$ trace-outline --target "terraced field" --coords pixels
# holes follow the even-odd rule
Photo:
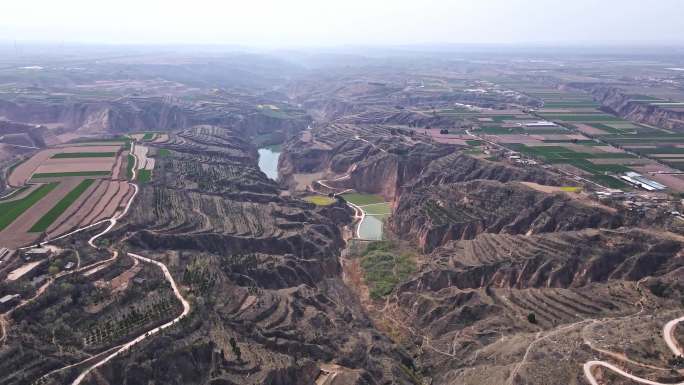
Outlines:
[[[30,228],[29,232],[43,232],[61,215],[92,185],[94,181],[93,179],[86,179],[81,182],[63,198],[38,221]]]
[[[42,199],[57,186],[58,182],[52,182],[50,183],[44,184],[34,190],[26,197],[8,202],[4,202],[0,201],[0,231],[4,230],[8,226],[27,210],[37,202]]]
[[[43,186],[31,190],[28,195],[13,203],[21,202],[24,206],[16,206],[7,212],[7,221],[0,231],[0,242],[7,246],[20,247],[43,237],[55,237],[91,223],[87,219],[94,221],[115,213],[123,199],[130,195],[129,187],[117,181],[119,175],[126,170],[124,161],[129,155],[119,142],[104,141],[100,143],[85,142],[58,146],[39,151],[27,160],[13,169],[8,179],[12,183],[18,183],[21,188],[29,188],[37,184]],[[9,221],[9,217],[22,217],[20,221]]]

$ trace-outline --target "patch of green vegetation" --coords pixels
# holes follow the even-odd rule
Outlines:
[[[611,176],[605,175],[591,175],[588,179],[592,180],[604,186],[611,188],[619,189],[629,187],[620,180]]]
[[[350,193],[341,195],[345,200],[358,206],[361,206],[370,204],[383,203],[384,199],[381,196],[372,194]]]
[[[466,140],[466,144],[470,146],[479,146],[483,144],[483,141],[479,140]]]
[[[362,208],[367,215],[387,215],[391,214],[391,207],[389,202],[382,202],[384,203],[379,203],[367,205],[363,206]]]
[[[50,158],[54,159],[77,158],[91,158],[108,157],[112,157],[116,156],[116,152],[77,152],[73,153],[57,153]]]
[[[51,209],[32,226],[29,232],[41,232],[46,231],[51,224],[69,207],[80,197],[85,190],[93,184],[94,180],[92,179],[85,179],[74,188]]]
[[[151,132],[146,132],[143,137],[142,140],[147,141],[151,140],[155,137],[155,133]]]
[[[127,157],[127,179],[130,180],[133,178],[133,171],[135,164],[135,158],[133,155],[129,154]]]
[[[158,150],[157,155],[159,157],[167,157],[171,155],[171,154],[170,150],[163,148]]]
[[[280,109],[262,108],[264,109],[259,110],[262,115],[273,118],[286,120],[288,119],[292,119],[292,117],[282,110]]]
[[[463,151],[464,154],[471,155],[479,155],[483,154],[483,151],[479,149],[475,148],[473,149],[468,149]]]
[[[112,174],[110,171],[79,171],[77,172],[72,172],[50,173],[37,173],[32,175],[32,178],[42,178],[59,177],[82,176],[103,176]]]
[[[589,172],[593,174],[603,174],[607,172],[614,173],[623,173],[627,172],[632,171],[630,168],[622,165],[614,164],[604,164],[600,165],[592,163],[584,159],[572,159],[559,163],[566,163],[572,165],[585,171]]]
[[[314,204],[318,206],[326,206],[335,203],[335,199],[333,199],[329,197],[321,195],[313,195],[302,198],[306,201]]]
[[[8,226],[18,217],[37,202],[43,198],[57,186],[59,182],[52,182],[41,186],[32,191],[30,194],[23,198],[8,202],[0,203],[0,231],[4,229]]]
[[[379,299],[391,293],[397,284],[408,278],[410,274],[414,272],[416,268],[412,255],[405,253],[401,253],[393,252],[393,248],[390,242],[380,242],[372,243],[364,253],[361,260],[361,266],[363,270],[365,280],[370,290],[370,296],[374,299]],[[376,247],[372,247],[376,244],[380,244]]]
[[[581,191],[582,191],[582,189],[581,187],[571,186],[563,186],[559,188],[565,192],[573,192],[577,193]]]
[[[152,174],[151,170],[141,169],[137,171],[137,181],[141,183],[148,183],[150,180],[151,182]]]

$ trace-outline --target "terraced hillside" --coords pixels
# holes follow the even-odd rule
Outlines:
[[[588,229],[536,235],[481,234],[470,240],[448,242],[431,253],[418,274],[398,288],[386,308],[390,310],[384,316],[409,345],[420,346],[421,362],[437,383],[522,384],[547,384],[551,375],[554,383],[584,383],[580,363],[602,354],[591,347],[602,348],[605,341],[628,330],[672,307],[677,307],[682,298],[682,289],[666,293],[661,290],[677,281],[684,262],[680,237],[635,229],[607,230]],[[654,342],[634,341],[615,345],[606,350],[622,354],[630,346],[628,356],[635,360],[667,368],[668,352],[654,338]],[[638,374],[653,375],[649,369],[621,361]]]
[[[554,195],[539,192],[516,182],[503,183],[496,181],[475,180],[469,182],[437,185],[421,189],[415,189],[402,195],[397,204],[396,213],[389,221],[390,226],[396,234],[404,239],[412,239],[424,250],[428,252],[450,240],[469,239],[481,233],[528,234],[573,230],[598,227],[612,228],[622,225],[623,220],[610,208],[585,205],[562,193]]]
[[[384,126],[336,124],[307,131],[285,146],[280,174],[295,181],[304,174],[320,177],[319,187],[331,187],[337,192],[350,188],[364,192],[378,192],[393,200],[392,214],[387,221],[386,242],[369,246],[385,251],[380,252],[371,272],[369,258],[356,243],[346,250],[344,265],[346,282],[357,293],[376,326],[415,357],[416,375],[435,384],[583,384],[585,379],[581,364],[597,357],[610,358],[640,377],[672,381],[678,378],[674,372],[667,373],[671,358],[661,339],[623,335],[646,322],[656,331],[681,308],[684,289],[678,282],[684,267],[681,236],[664,230],[672,223],[638,215],[631,211],[601,203],[578,191],[592,187],[548,168],[517,166],[471,156],[465,146],[437,145],[420,132]],[[394,168],[385,162],[394,156],[407,164]],[[401,270],[401,277],[391,282],[383,277]],[[597,375],[611,379],[609,372],[598,370]],[[607,344],[607,339],[620,340],[623,344]],[[419,267],[412,273],[412,262]]]
[[[126,239],[127,248],[166,261],[173,274],[194,295],[197,308],[190,316],[183,331],[161,340],[142,344],[131,362],[129,358],[116,359],[99,373],[111,383],[138,380],[172,383],[243,383],[248,373],[250,383],[278,383],[304,380],[313,382],[319,374],[319,366],[334,360],[346,377],[357,383],[374,383],[388,379],[395,383],[411,383],[399,365],[410,360],[385,337],[374,330],[340,277],[341,271],[337,256],[343,244],[338,226],[350,221],[351,211],[338,203],[322,207],[278,195],[280,188],[257,169],[255,148],[241,140],[229,129],[199,126],[175,133],[162,146],[172,150],[168,156],[158,158],[153,181],[143,186],[126,222],[116,233]],[[159,364],[177,367],[182,361],[185,368],[179,373],[159,369]],[[164,360],[157,358],[164,340]]]

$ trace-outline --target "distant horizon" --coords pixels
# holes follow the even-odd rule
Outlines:
[[[648,45],[684,46],[684,25],[679,18],[684,12],[684,3],[678,0],[662,0],[646,5],[640,0],[577,0],[570,2],[559,0],[490,0],[483,2],[435,0],[349,0],[343,3],[302,0],[281,1],[266,0],[256,3],[244,1],[196,0],[190,4],[175,0],[122,0],[94,5],[89,0],[65,0],[59,1],[37,0],[33,2],[7,2],[0,14],[0,40],[9,41],[120,45],[236,45],[261,48],[365,46],[444,45],[480,44],[493,45],[574,45],[599,44],[641,46]]]

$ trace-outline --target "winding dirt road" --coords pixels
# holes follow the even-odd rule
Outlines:
[[[168,322],[162,325],[152,329],[142,334],[120,347],[115,351],[96,363],[84,370],[72,383],[72,385],[78,385],[86,378],[88,374],[97,368],[105,364],[114,358],[130,349],[131,347],[149,337],[165,329],[174,325],[189,314],[191,307],[189,303],[181,294],[176,283],[168,269],[163,263],[132,253],[128,253],[128,255],[143,262],[155,264],[161,268],[165,277],[170,283],[174,293],[181,303],[183,307],[183,311],[179,316]]]
[[[183,307],[183,311],[179,316],[164,324],[148,331],[127,343],[110,349],[100,354],[116,349],[115,351],[87,368],[71,384],[79,384],[95,369],[105,364],[134,345],[151,336],[175,324],[186,316],[191,310],[190,304],[181,294],[175,281],[167,268],[163,263],[132,253],[127,254],[138,261],[155,264],[161,268],[165,277],[171,284],[174,294],[179,300]],[[123,210],[109,219],[105,219],[51,239],[39,243],[44,246],[48,244],[102,224],[108,222],[109,224],[104,230],[94,235],[88,240],[88,244],[95,249],[100,248],[94,243],[97,239],[107,234],[130,209],[133,202],[139,191],[139,187],[133,182],[128,183],[133,186],[134,191]],[[0,343],[5,341],[7,334],[7,321],[4,317],[17,308],[39,297],[55,279],[71,274],[85,271],[94,267],[114,261],[118,256],[118,251],[111,250],[112,256],[108,259],[96,262],[86,266],[80,267],[72,271],[60,273],[38,290],[35,296],[0,316],[0,328],[1,334]],[[84,361],[66,366],[46,374],[43,378],[84,363],[94,358],[90,357]],[[131,180],[135,181],[137,165],[139,161],[133,152],[133,147],[131,151],[134,157],[134,162]],[[22,249],[33,248],[29,246]]]
[[[638,377],[632,374],[626,372],[620,368],[605,361],[593,360],[585,363],[583,366],[585,376],[591,385],[601,385],[596,379],[592,371],[595,367],[600,366],[609,369],[622,376],[636,382],[651,385],[684,385],[684,381],[676,384],[670,383],[666,384]],[[684,321],[684,317],[679,317],[668,322],[663,328],[663,335],[666,343],[675,356],[680,356],[684,355],[682,350],[677,342],[674,338],[674,329],[680,322]]]

